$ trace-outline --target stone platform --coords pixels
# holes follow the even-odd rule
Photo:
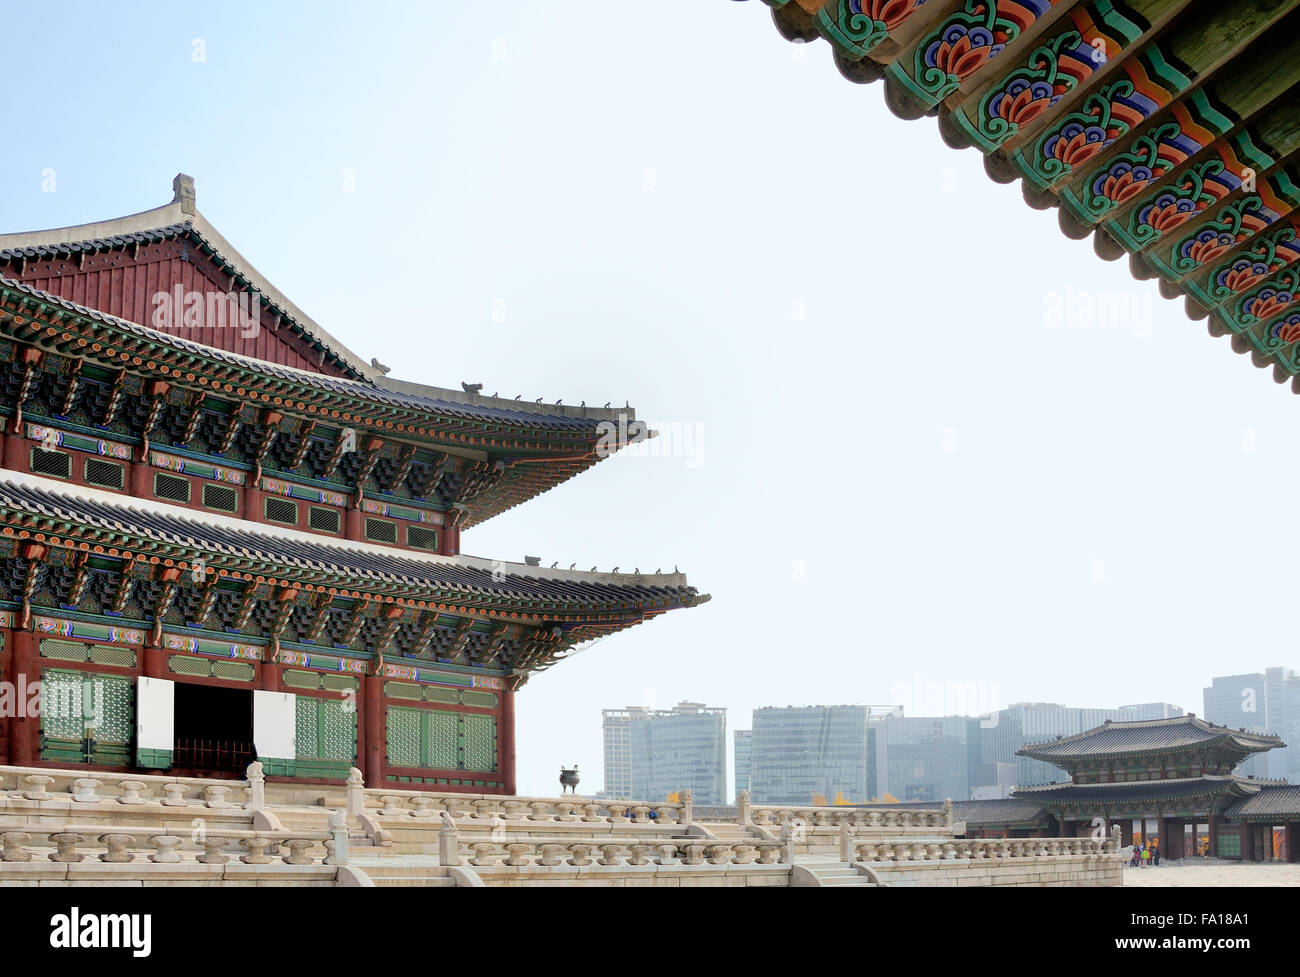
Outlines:
[[[696,819],[688,790],[680,803],[601,802],[588,798],[451,794],[366,788],[355,769],[347,785],[336,788],[267,783],[256,763],[242,782],[37,768],[0,767],[0,885],[206,885],[309,885],[359,887],[599,886],[604,887],[851,887],[1120,885],[1123,875],[1115,840],[1069,839],[964,840],[949,805],[931,810],[751,807],[744,801],[731,821]]]

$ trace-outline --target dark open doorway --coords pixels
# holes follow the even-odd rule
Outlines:
[[[175,750],[173,766],[195,776],[242,774],[254,757],[253,730],[253,695],[251,689],[238,689],[177,682],[175,686]]]

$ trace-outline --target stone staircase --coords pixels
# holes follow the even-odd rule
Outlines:
[[[861,873],[853,864],[837,861],[814,861],[810,859],[797,862],[798,867],[810,874],[814,878],[801,880],[797,877],[791,882],[792,887],[878,887],[867,875]]]
[[[350,864],[370,878],[376,887],[455,887],[456,883],[450,876],[447,868],[439,866],[434,859],[395,855],[380,856],[364,856],[351,859]]]

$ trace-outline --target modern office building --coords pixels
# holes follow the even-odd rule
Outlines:
[[[1015,783],[1022,787],[1056,783],[1063,775],[1058,767],[1034,757],[1017,755],[1026,744],[1043,741],[1058,736],[1071,736],[1093,728],[1107,721],[1132,721],[1169,718],[1183,715],[1182,708],[1166,703],[1135,704],[1112,708],[1072,707],[1054,703],[1017,703],[979,719],[979,763],[1015,763],[1017,770]]]
[[[632,776],[630,723],[635,720],[645,718],[651,710],[639,707],[629,707],[622,709],[602,709],[603,754],[604,766],[604,787],[596,796],[603,798],[620,799],[632,799]]]
[[[753,711],[752,748],[750,774],[751,799],[758,804],[808,804],[816,797],[824,797],[829,804],[838,799],[861,803],[876,795],[871,729],[881,716],[893,713],[896,707],[861,705],[765,707]]]
[[[941,802],[946,799],[963,800],[970,798],[970,774],[972,765],[980,761],[980,719],[964,717],[910,717],[895,713],[882,719],[876,727],[877,792],[882,796],[889,794],[901,801]]]
[[[663,800],[669,794],[690,787],[696,804],[717,805],[728,803],[726,773],[725,709],[708,707],[699,703],[682,702],[668,711],[633,706],[603,710],[604,787],[598,797],[619,799]]]
[[[1123,722],[1148,721],[1181,717],[1185,714],[1182,708],[1169,703],[1145,703],[1132,705],[1121,705],[1117,711],[1117,720]]]
[[[1300,690],[1300,673],[1285,667],[1269,667],[1264,672],[1215,677],[1203,691],[1205,718],[1210,722],[1247,732],[1277,734],[1288,746],[1250,756],[1235,772],[1240,775],[1300,782]]]
[[[751,759],[753,734],[752,730],[737,730],[733,731],[735,784],[733,793],[738,796],[741,791],[750,790],[751,782]]]

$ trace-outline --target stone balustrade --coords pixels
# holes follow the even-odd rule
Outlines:
[[[805,828],[823,828],[837,829],[846,824],[859,831],[879,830],[893,832],[911,829],[953,828],[953,816],[951,806],[940,809],[867,808],[842,806],[828,807],[772,806],[761,805],[748,807],[749,819],[746,823],[764,827],[795,823]]]
[[[219,781],[126,773],[73,771],[45,768],[0,767],[0,798],[12,798],[40,803],[67,802],[73,804],[116,803],[126,805],[160,804],[171,807],[239,808],[248,792],[248,782],[235,780]]]
[[[46,831],[31,827],[21,830],[0,830],[0,863],[28,863],[44,859],[55,862],[74,863],[90,860],[112,863],[128,863],[141,860],[162,864],[189,862],[225,865],[241,848],[246,852],[234,856],[243,864],[256,865],[279,861],[289,865],[346,864],[346,827],[332,832],[291,831],[283,832],[223,831],[204,831],[188,837],[161,831],[118,827],[67,825]]]
[[[784,861],[782,845],[778,842],[756,840],[740,842],[722,842],[705,839],[675,839],[610,841],[607,837],[580,840],[517,836],[504,841],[462,841],[458,847],[458,858],[477,868],[543,866],[668,866],[778,864]]]
[[[521,796],[447,794],[414,791],[367,790],[368,800],[375,799],[379,805],[376,813],[383,817],[439,820],[444,812],[456,819],[471,822],[490,822],[501,819],[512,825],[542,822],[620,823],[649,825],[664,824],[678,825],[683,822],[683,803],[621,802],[599,801],[583,798],[541,798]]]
[[[906,841],[856,840],[851,843],[852,860],[868,864],[914,861],[1025,859],[1112,854],[1117,851],[1114,841],[1085,838],[1026,838],[1022,839],[943,839]]]

